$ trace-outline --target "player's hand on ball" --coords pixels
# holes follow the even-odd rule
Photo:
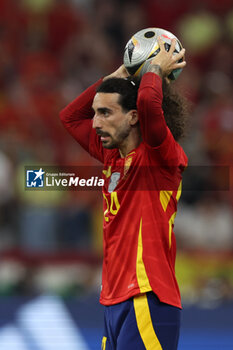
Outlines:
[[[167,52],[164,45],[164,44],[161,38],[158,38],[158,43],[160,48],[160,52],[148,63],[150,63],[147,68],[147,71],[154,72],[162,77],[168,77],[171,72],[176,69],[181,69],[185,67],[186,63],[184,59],[185,51],[184,47],[179,53],[174,54],[176,43],[176,39],[172,39],[170,48]]]
[[[127,78],[129,75],[124,65],[121,65],[118,69],[111,74],[107,76],[102,80],[105,80],[111,78]]]

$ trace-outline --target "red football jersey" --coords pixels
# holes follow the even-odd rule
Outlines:
[[[173,230],[174,221],[177,209],[177,203],[181,194],[182,172],[187,165],[187,158],[182,148],[174,139],[170,131],[166,126],[166,137],[158,147],[151,147],[144,139],[139,146],[128,154],[125,158],[121,157],[118,149],[109,150],[103,148],[100,138],[92,127],[92,122],[91,118],[93,114],[90,109],[98,82],[71,104],[61,113],[61,117],[67,129],[90,154],[104,163],[103,176],[106,182],[103,189],[104,205],[104,219],[103,228],[104,254],[102,280],[102,286],[100,302],[105,305],[112,305],[123,301],[137,294],[147,292],[152,290],[162,302],[181,307],[180,294],[175,275],[176,242]],[[146,89],[152,84],[155,91],[157,100],[151,111],[153,118],[156,118],[155,112],[163,115],[161,107],[162,101],[162,88],[161,79],[153,73],[148,73],[143,77],[140,87]],[[143,114],[140,118],[141,127],[143,128]],[[79,133],[81,127],[83,134]],[[77,110],[77,105],[82,106]],[[151,93],[149,88],[147,94]]]

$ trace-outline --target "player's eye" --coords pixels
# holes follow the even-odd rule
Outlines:
[[[98,108],[96,112],[97,115],[101,117],[105,118],[109,116],[111,111],[107,108]]]
[[[110,113],[111,112],[107,109],[104,108],[100,110],[100,114],[105,117],[108,117]]]

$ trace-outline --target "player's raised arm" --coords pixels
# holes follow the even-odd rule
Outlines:
[[[167,133],[167,127],[162,107],[163,95],[162,84],[162,80],[167,78],[174,69],[182,68],[186,65],[186,61],[179,62],[184,56],[185,51],[183,48],[178,54],[174,55],[176,41],[174,38],[169,51],[166,51],[163,43],[160,38],[158,41],[160,48],[160,52],[149,62],[147,69],[147,73],[143,75],[138,94],[138,110],[140,123],[143,139],[150,147],[157,147],[165,140]]]
[[[92,108],[93,100],[96,94],[96,90],[103,80],[110,78],[115,77],[123,78],[129,76],[124,66],[122,65],[115,71],[111,74],[100,80],[91,86],[87,89],[79,96],[73,101],[64,108],[60,113],[60,118],[64,126],[68,131],[78,142],[83,148],[93,156],[103,162],[103,154],[102,145],[96,132],[93,128],[93,120],[94,112]]]
[[[90,137],[92,130],[92,120],[94,113],[92,109],[92,105],[94,97],[96,93],[96,87],[100,84],[102,80],[100,80],[91,86],[73,101],[64,108],[60,113],[60,118],[64,126],[68,131],[78,142],[85,150],[89,152]]]

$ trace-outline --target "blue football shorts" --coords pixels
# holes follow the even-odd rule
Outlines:
[[[105,306],[104,315],[104,335],[102,341],[102,350],[177,350],[179,335],[181,310],[176,307],[160,302],[156,295],[152,292],[142,294],[138,295],[124,302],[109,306]]]

